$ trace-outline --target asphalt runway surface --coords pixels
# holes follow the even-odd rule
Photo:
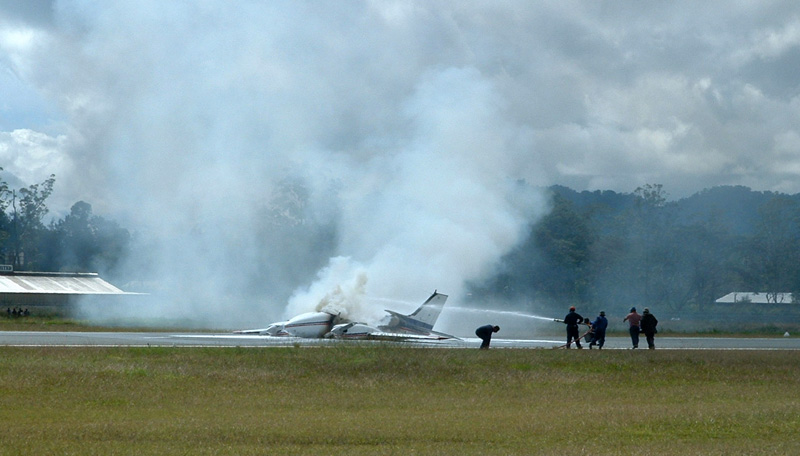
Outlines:
[[[31,331],[0,331],[0,346],[107,347],[273,347],[300,346],[325,346],[333,344],[370,343],[388,343],[449,348],[476,348],[481,344],[478,338],[470,338],[458,340],[390,342],[380,341],[351,341],[328,339],[304,339],[288,337],[276,337],[217,333],[213,334],[174,332],[53,332]],[[800,337],[755,338],[715,337],[656,337],[656,349],[766,350],[800,350]],[[565,341],[557,340],[546,340],[508,339],[496,338],[491,341],[491,348],[555,348],[563,345]],[[606,339],[605,349],[631,349],[631,342],[628,337],[610,337]],[[646,348],[646,343],[642,337],[639,349]],[[584,343],[584,347],[588,348],[588,344]]]

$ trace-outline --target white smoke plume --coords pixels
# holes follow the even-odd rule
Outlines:
[[[155,292],[132,307],[116,306],[105,313],[94,306],[87,316],[137,322],[152,318],[214,328],[255,326],[326,306],[352,318],[373,321],[384,313],[376,298],[408,302],[411,311],[436,288],[456,300],[467,282],[490,274],[500,257],[519,242],[529,224],[544,212],[543,199],[531,189],[540,182],[531,130],[517,117],[506,69],[493,66],[491,43],[480,38],[475,17],[452,4],[430,5],[401,2],[112,2],[89,0],[54,2],[48,16],[30,23],[26,33],[0,36],[8,67],[57,106],[58,120],[42,130],[58,131],[58,149],[65,159],[56,172],[59,185],[135,231],[136,245],[124,276],[136,278],[129,286]]]
[[[409,141],[396,148],[382,150],[364,163],[353,164],[343,172],[349,184],[342,192],[339,226],[341,233],[338,249],[348,258],[335,257],[310,288],[298,290],[290,302],[289,313],[295,313],[325,298],[331,289],[337,289],[343,281],[358,277],[351,290],[370,290],[372,295],[396,297],[419,303],[435,288],[458,297],[466,281],[478,279],[491,272],[495,262],[518,242],[532,218],[542,215],[543,200],[517,181],[516,162],[527,149],[519,147],[519,131],[503,122],[497,95],[490,84],[475,71],[468,69],[448,69],[427,76],[403,107],[408,119]],[[378,315],[362,312],[357,317],[373,321]]]

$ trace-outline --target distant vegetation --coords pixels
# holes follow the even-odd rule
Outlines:
[[[49,211],[45,202],[53,190],[56,176],[52,175],[40,183],[16,190],[11,190],[6,182],[0,180],[0,262],[14,266],[14,270],[56,272],[60,271],[113,273],[128,251],[131,239],[129,231],[114,222],[92,214],[92,206],[82,200],[73,205],[69,214],[63,218],[51,220],[47,226],[44,221]]]
[[[489,300],[529,303],[529,311],[541,306],[564,308],[573,304],[585,309],[627,310],[630,305],[649,305],[672,314],[715,311],[713,301],[732,291],[772,293],[800,292],[800,196],[756,191],[740,186],[716,187],[676,201],[669,200],[667,191],[660,185],[647,184],[628,194],[609,191],[578,192],[562,186],[548,187],[553,210],[531,227],[526,240],[501,260],[497,274],[482,282],[470,283],[471,299],[481,303]],[[132,278],[118,277],[120,263],[132,249],[132,234],[115,222],[93,214],[91,204],[79,200],[67,216],[45,223],[46,201],[53,189],[55,175],[44,181],[16,191],[0,180],[0,257],[17,270],[99,272],[124,282]],[[269,271],[263,282],[275,287],[280,283],[290,291],[315,273],[335,250],[336,226],[315,223],[305,212],[309,195],[300,182],[288,181],[281,184],[263,215],[265,230],[264,264],[276,255],[291,255],[295,260],[291,271]],[[780,319],[786,305],[767,310]],[[142,258],[153,252],[138,247],[136,255]],[[294,243],[282,242],[289,237]]]
[[[609,191],[579,192],[560,186],[549,187],[553,210],[533,226],[526,241],[502,259],[500,273],[486,282],[472,284],[474,299],[521,300],[542,305],[556,303],[563,308],[571,304],[594,309],[614,309],[623,313],[632,305],[646,305],[673,313],[720,312],[713,304],[715,300],[732,291],[772,293],[800,291],[800,196],[753,191],[745,187],[715,187],[677,201],[669,201],[667,192],[659,185],[646,185],[627,195]],[[741,314],[771,312],[779,319],[788,306],[752,307],[733,309]]]

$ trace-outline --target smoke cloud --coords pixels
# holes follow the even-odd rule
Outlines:
[[[466,282],[490,273],[497,260],[520,240],[526,227],[544,211],[543,198],[521,181],[532,178],[523,171],[535,150],[529,130],[508,116],[509,107],[494,77],[467,61],[471,51],[446,13],[400,3],[306,4],[302,2],[223,2],[121,3],[89,2],[56,2],[53,23],[25,45],[27,73],[48,97],[55,99],[71,129],[63,149],[81,174],[61,181],[91,195],[95,212],[116,213],[124,225],[136,228],[137,246],[125,275],[137,277],[157,292],[138,303],[129,315],[116,308],[113,317],[176,319],[190,325],[242,327],[328,306],[354,319],[374,321],[384,313],[376,298],[410,303],[400,311],[412,310],[435,289],[458,297]],[[451,57],[432,56],[432,47]]]
[[[716,185],[739,184],[762,190],[798,192],[800,120],[796,76],[799,9],[792,1],[767,1],[758,5],[680,1],[666,5],[645,3],[404,1],[276,2],[62,0],[0,3],[0,154],[8,182],[30,184],[56,173],[56,190],[48,203],[56,214],[83,199],[98,213],[134,230],[137,243],[125,274],[157,292],[122,319],[148,315],[200,326],[238,327],[264,323],[333,302],[360,319],[377,319],[387,298],[395,311],[411,310],[437,288],[457,303],[466,283],[490,275],[497,261],[548,208],[533,188],[557,183],[577,189],[630,191],[646,183],[661,183],[674,198]]]

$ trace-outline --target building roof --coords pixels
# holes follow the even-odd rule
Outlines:
[[[732,292],[716,300],[716,303],[724,304],[741,303],[764,304],[790,304],[795,303],[792,293],[782,292],[777,293],[751,292]]]
[[[125,292],[102,279],[95,273],[46,273],[24,272],[15,272],[8,274],[0,274],[0,294],[38,294],[61,295],[119,295],[136,294]]]

